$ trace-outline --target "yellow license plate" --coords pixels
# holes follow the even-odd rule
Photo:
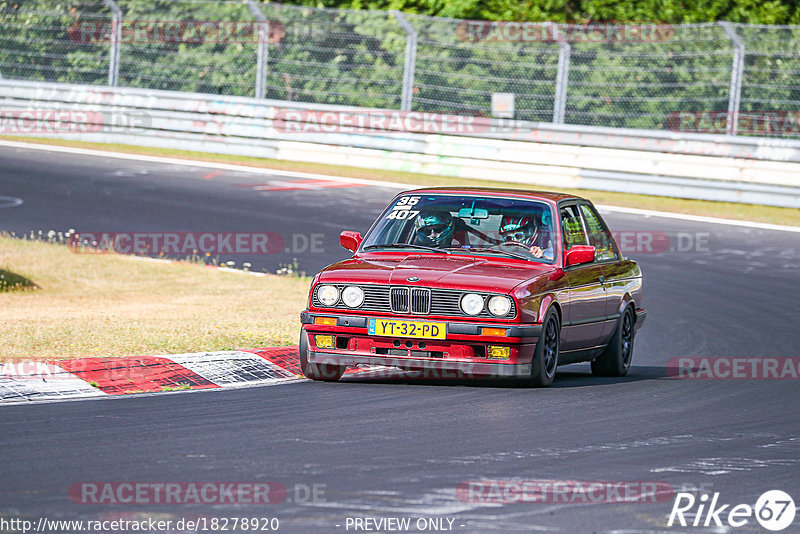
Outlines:
[[[370,335],[398,337],[428,338],[435,339],[446,339],[446,323],[440,323],[421,321],[410,321],[375,319],[369,319],[368,324],[368,331]]]

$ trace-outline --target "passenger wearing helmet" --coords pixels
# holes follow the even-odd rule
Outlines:
[[[536,219],[532,217],[512,216],[502,216],[499,232],[504,242],[515,242],[530,247],[529,252],[536,258],[544,258],[549,260],[553,259],[554,254],[549,223],[550,219],[550,215],[549,211],[542,212],[542,224],[537,224]]]
[[[441,248],[447,248],[452,246],[453,239],[455,232],[455,223],[451,214],[447,211],[424,211],[416,216],[415,225],[415,244]]]

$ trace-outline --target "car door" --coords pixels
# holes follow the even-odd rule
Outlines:
[[[589,244],[595,247],[596,251],[595,258],[595,263],[603,267],[603,272],[601,280],[605,288],[606,302],[604,314],[606,318],[603,322],[603,343],[607,340],[616,324],[619,313],[619,307],[627,286],[627,269],[620,268],[621,258],[619,251],[606,224],[590,202],[580,202],[579,207],[587,234]]]
[[[604,342],[606,307],[606,293],[603,281],[605,272],[603,262],[595,262],[567,267],[564,270],[569,282],[569,296],[567,310],[563,317],[561,350],[563,354],[562,362],[570,361],[569,352],[586,349],[600,345]],[[578,203],[574,202],[561,205],[559,209],[562,230],[563,250],[564,256],[572,246],[589,244],[585,226]]]

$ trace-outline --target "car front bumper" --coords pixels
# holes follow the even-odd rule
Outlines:
[[[344,355],[340,353],[313,351],[309,350],[308,359],[310,363],[319,364],[354,366],[362,364],[394,367],[417,374],[425,378],[441,379],[478,378],[524,378],[531,376],[531,364],[515,364],[471,361],[419,359],[414,358],[383,356],[353,355]]]
[[[306,336],[309,363],[343,366],[374,365],[393,367],[431,378],[502,378],[529,377],[531,373],[531,362],[542,325],[455,322],[440,320],[433,321],[446,324],[446,339],[429,339],[370,335],[368,329],[368,317],[304,311],[301,315],[302,328],[301,335]],[[493,358],[489,356],[489,346],[509,347],[509,358]],[[335,336],[336,346],[317,347],[316,336]],[[482,335],[482,328],[504,328],[506,336]],[[316,317],[335,318],[336,324],[320,325],[314,322]],[[431,320],[414,317],[413,320]],[[394,319],[400,318],[388,316],[383,318]]]

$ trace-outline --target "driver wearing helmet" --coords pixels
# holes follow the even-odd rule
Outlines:
[[[417,215],[415,222],[416,235],[414,243],[431,247],[443,248],[447,248],[452,246],[455,230],[455,222],[451,214],[447,211],[425,211]]]
[[[515,242],[530,248],[529,251],[534,257],[552,260],[554,255],[550,229],[550,211],[543,211],[541,218],[541,224],[537,224],[536,219],[532,217],[512,216],[502,216],[499,232],[504,242]]]

